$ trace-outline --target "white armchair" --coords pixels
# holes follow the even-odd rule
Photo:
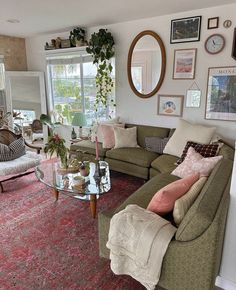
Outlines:
[[[0,187],[2,192],[4,191],[2,183],[5,181],[13,179],[29,174],[33,172],[35,167],[40,164],[41,159],[40,150],[43,148],[39,147],[33,146],[29,144],[24,140],[26,146],[37,151],[37,152],[27,151],[25,152],[27,153],[15,159],[8,161],[1,161],[0,164]],[[13,132],[6,129],[0,129],[0,143],[7,145],[11,144],[14,140],[18,139],[22,136],[21,135],[17,135],[13,133]]]

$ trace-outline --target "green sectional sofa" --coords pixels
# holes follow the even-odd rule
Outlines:
[[[225,144],[220,150],[219,154],[223,155],[223,159],[215,167],[194,203],[188,211],[178,228],[174,238],[170,243],[163,261],[162,269],[160,279],[158,285],[168,290],[207,290],[214,289],[215,279],[218,273],[221,257],[226,219],[229,203],[229,194],[234,155],[234,149]],[[145,136],[153,136],[166,137],[172,135],[172,129],[136,125],[138,129],[138,143],[141,148],[124,148],[101,151],[100,157],[108,161],[111,169],[144,178],[148,181],[135,192],[131,194],[127,200],[117,208],[109,211],[100,212],[98,216],[99,232],[99,241],[100,257],[109,258],[109,251],[106,247],[108,236],[110,221],[113,215],[123,209],[129,204],[137,204],[145,209],[155,193],[164,186],[179,178],[170,174],[176,166],[175,164],[177,157],[165,154],[159,155],[155,153],[149,152],[144,149],[144,142]],[[86,147],[82,141],[79,146],[72,149],[86,151],[87,156],[95,157],[95,148],[94,144],[88,143],[90,147]],[[130,127],[134,125],[126,125]]]
[[[143,178],[144,179],[149,179],[149,174],[152,162],[159,156],[159,154],[145,150],[145,136],[157,136],[163,138],[168,137],[173,131],[168,128],[141,125],[127,124],[125,125],[129,128],[135,126],[137,127],[137,142],[140,147],[138,148],[121,148],[108,150],[103,148],[101,143],[99,143],[99,154],[100,158],[108,162],[111,170],[113,170]],[[70,151],[73,155],[77,150],[83,152],[84,158],[88,158],[92,160],[95,158],[95,143],[88,140],[84,140],[71,146]],[[155,172],[156,170],[154,166]]]

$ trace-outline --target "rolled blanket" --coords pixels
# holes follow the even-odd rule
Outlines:
[[[110,250],[111,268],[115,274],[126,274],[130,275],[144,285],[148,289],[154,289],[159,280],[161,267],[163,258],[169,243],[176,231],[176,228],[170,224],[171,223],[154,213],[144,209],[136,205],[128,205],[125,209],[114,215],[111,221],[107,246]]]

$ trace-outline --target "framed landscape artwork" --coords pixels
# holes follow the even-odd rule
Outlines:
[[[236,121],[236,67],[216,67],[214,68],[209,68],[208,76],[207,98],[206,102],[205,119],[223,120],[232,121]]]
[[[197,49],[179,49],[174,51],[174,60],[173,75],[173,79],[194,79],[195,75],[195,69],[196,57]]]
[[[158,95],[158,115],[173,116],[182,116],[183,108],[183,102],[184,96],[180,95]]]
[[[194,16],[196,17],[192,17],[177,19],[171,21],[171,28],[170,43],[191,42],[200,40],[201,20],[201,16]]]

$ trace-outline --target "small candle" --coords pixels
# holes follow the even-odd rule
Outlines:
[[[96,147],[96,160],[99,160],[99,155],[98,142],[97,136],[95,137]]]

